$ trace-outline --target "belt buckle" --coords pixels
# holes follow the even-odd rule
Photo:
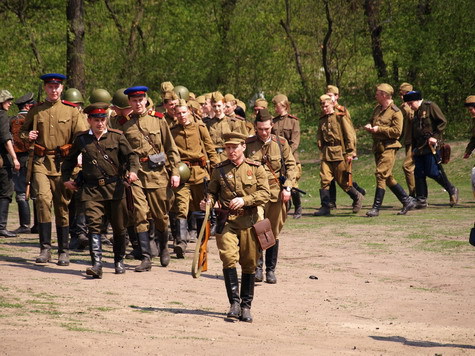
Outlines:
[[[105,183],[105,179],[101,178],[102,179],[98,179],[98,185],[100,186],[104,186],[106,182]]]

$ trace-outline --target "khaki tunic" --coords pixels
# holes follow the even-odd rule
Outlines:
[[[405,176],[406,181],[410,194],[415,193],[415,184],[414,171],[415,167],[413,159],[412,146],[412,123],[414,116],[414,111],[406,104],[408,103],[403,103],[400,107],[401,111],[403,115],[403,132],[401,138],[401,142],[405,148],[405,158],[402,166]]]
[[[264,217],[269,218],[274,235],[277,239],[284,225],[287,215],[287,209],[281,198],[282,187],[275,177],[279,178],[279,176],[284,175],[286,179],[283,186],[288,187],[293,187],[295,183],[296,168],[296,164],[289,145],[285,138],[272,135],[270,140],[264,142],[256,135],[247,139],[245,155],[251,160],[260,162],[266,171],[270,190],[270,197],[269,201],[264,208]],[[281,171],[282,166],[283,161],[286,169]]]
[[[273,121],[274,125],[272,131],[275,135],[284,137],[288,142],[290,146],[295,159],[297,163],[300,163],[298,153],[298,147],[300,143],[300,128],[299,119],[293,115],[287,114],[288,115],[274,117]]]
[[[215,149],[219,156],[220,162],[227,159],[226,153],[224,151],[224,141],[222,137],[223,134],[229,132],[239,132],[243,134],[248,135],[248,131],[243,121],[235,118],[234,119],[227,116],[220,118],[216,117],[212,118],[206,118],[202,121],[206,124],[211,138],[215,146]]]
[[[268,202],[270,195],[267,175],[264,168],[258,163],[246,159],[238,167],[228,160],[219,163],[213,171],[209,187],[210,198],[212,207],[217,200],[222,208],[228,208],[230,201],[236,197],[243,197],[245,209],[243,215],[230,215],[221,234],[215,234],[220,257],[223,263],[223,268],[235,268],[238,261],[241,265],[243,273],[254,274],[260,250],[257,239],[251,229],[252,225],[258,221],[257,206],[263,206]],[[221,176],[220,169],[221,167],[228,183],[227,185]]]
[[[403,146],[398,140],[402,132],[403,120],[403,116],[401,110],[393,103],[384,109],[379,105],[375,108],[369,122],[372,126],[379,126],[379,131],[373,134],[373,150],[375,157],[376,168],[375,173],[378,188],[385,189],[387,186],[392,187],[398,183],[393,176],[392,171],[395,161],[396,150]]]

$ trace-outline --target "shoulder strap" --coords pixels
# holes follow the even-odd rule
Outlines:
[[[104,177],[109,177],[110,175],[98,164],[97,160],[93,158],[87,150],[84,135],[81,135],[77,137],[80,139],[82,146],[83,146],[81,151],[87,155],[91,160],[91,163],[96,166]],[[95,138],[94,137],[93,141],[96,147],[101,154],[107,162],[108,162],[116,169],[118,174],[119,169],[117,166],[104,151]]]
[[[236,197],[237,197],[237,193],[235,191],[230,185],[230,184],[225,175],[223,167],[222,166],[218,168],[220,169],[219,170],[220,174],[224,181],[226,185],[230,192],[232,192],[233,196]]]
[[[158,147],[151,139],[149,135],[145,133],[141,127],[139,122],[139,118],[137,116],[136,121],[136,123],[137,127],[145,139],[152,147],[154,151],[158,154],[160,154],[160,151]]]

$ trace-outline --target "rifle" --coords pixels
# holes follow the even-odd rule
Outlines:
[[[37,141],[33,141],[29,147],[28,156],[27,166],[26,183],[25,199],[28,200],[30,195],[30,191],[32,174],[33,168],[34,152],[35,142]],[[42,85],[44,84],[39,84],[37,95],[37,103],[41,102],[40,101],[42,90]],[[34,116],[33,121],[33,131],[37,131],[37,120],[36,116]]]
[[[195,248],[191,271],[193,278],[198,278],[201,274],[201,272],[207,271],[207,244],[209,239],[211,228],[209,218],[211,210],[211,206],[207,203],[203,221],[200,229]],[[205,197],[207,200],[208,190],[208,181],[206,177],[204,180],[204,189]]]
[[[293,192],[297,192],[304,195],[307,194],[306,191],[304,191],[298,188],[294,187],[292,187],[291,190]],[[282,187],[283,185],[287,179],[285,176],[281,175],[280,177],[279,175],[279,182]]]

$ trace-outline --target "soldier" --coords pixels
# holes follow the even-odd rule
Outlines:
[[[475,99],[475,95],[472,95],[467,97],[464,104],[468,111],[472,119],[472,135],[470,140],[466,147],[465,152],[463,158],[465,159],[469,158],[472,152],[475,148]]]
[[[316,216],[326,216],[330,215],[330,185],[332,181],[336,181],[343,190],[350,196],[353,201],[353,213],[357,213],[362,208],[363,195],[354,188],[350,182],[351,170],[351,162],[356,156],[356,135],[350,118],[345,112],[335,110],[335,105],[331,97],[325,94],[320,97],[320,103],[323,115],[320,117],[317,135],[317,143],[318,147],[321,152],[321,163],[320,167],[321,187],[320,191],[321,203],[321,208],[313,214]]]
[[[175,108],[178,103],[179,98],[175,92],[174,91],[170,91],[163,94],[163,106],[165,110],[164,117],[169,126],[169,127],[173,127],[176,123],[177,121],[174,115],[175,115]]]
[[[265,254],[266,276],[266,282],[273,285],[277,282],[275,272],[278,257],[279,243],[278,237],[287,217],[287,210],[286,206],[291,197],[291,190],[295,182],[296,164],[289,145],[285,138],[271,134],[273,124],[272,117],[267,109],[261,109],[256,116],[255,127],[256,135],[249,137],[246,141],[246,149],[245,153],[246,157],[254,161],[260,162],[266,171],[270,190],[270,198],[264,208],[264,217],[270,220],[273,233],[276,239],[276,244],[266,250]],[[263,253],[258,260],[255,276],[255,281],[260,283],[263,279]]]
[[[139,272],[148,271],[152,268],[148,215],[150,214],[155,223],[156,237],[160,246],[160,262],[162,266],[168,265],[170,259],[167,245],[168,213],[173,203],[173,192],[171,188],[179,187],[180,179],[177,165],[180,159],[177,148],[171,135],[169,127],[162,114],[154,111],[150,112],[148,107],[147,86],[137,86],[126,89],[124,93],[128,96],[130,105],[133,111],[128,118],[123,118],[119,123],[134,152],[138,155],[141,166],[138,172],[139,179],[132,184],[135,208],[134,220],[142,256],[142,262],[134,271]]]
[[[10,203],[12,199],[13,191],[12,172],[9,154],[13,162],[13,167],[16,172],[20,169],[20,163],[17,158],[12,141],[12,136],[10,130],[10,121],[8,117],[7,112],[10,108],[14,98],[8,90],[0,90],[0,152],[1,156],[0,161],[0,236],[7,237],[15,237],[16,234],[7,230],[8,211]]]
[[[392,191],[403,205],[402,209],[397,215],[402,215],[415,208],[415,202],[413,198],[408,196],[402,187],[397,182],[393,176],[392,171],[395,161],[397,150],[402,146],[398,140],[402,132],[403,118],[401,111],[393,102],[392,97],[394,90],[389,84],[383,83],[376,87],[375,97],[378,104],[373,111],[372,116],[369,123],[365,126],[365,130],[372,134],[373,138],[373,152],[375,156],[376,168],[375,174],[377,186],[373,206],[366,214],[369,217],[373,217],[378,216],[384,198],[386,185]]]
[[[117,122],[125,118],[125,120],[132,111],[128,100],[128,96],[123,92],[128,88],[121,88],[116,91],[113,96],[111,102],[111,108],[114,113],[110,116],[108,126],[114,129],[118,128],[121,125]]]
[[[266,98],[259,98],[255,100],[253,108],[253,112],[254,116],[257,116],[257,113],[262,109],[268,109],[268,102],[264,99]]]
[[[215,146],[215,149],[219,157],[220,161],[226,159],[226,155],[224,148],[223,134],[227,132],[239,132],[247,135],[248,131],[243,121],[238,119],[226,116],[224,98],[220,92],[214,92],[211,96],[212,105],[215,115],[213,118],[204,118],[203,121],[207,127],[212,140]]]
[[[170,215],[170,224],[175,243],[174,251],[178,258],[184,258],[187,244],[188,224],[187,218],[189,211],[200,211],[199,205],[204,196],[204,179],[209,180],[209,166],[214,167],[218,162],[218,157],[205,124],[201,123],[197,123],[192,120],[190,112],[185,100],[181,99],[175,109],[175,115],[178,120],[177,124],[171,128],[171,132],[180,155],[181,161],[186,164],[191,172],[190,177],[187,182],[182,182],[178,187],[174,189],[175,199]]]
[[[26,190],[27,184],[26,180],[27,170],[27,164],[29,153],[29,146],[20,137],[20,131],[25,119],[26,115],[32,106],[36,103],[34,99],[34,94],[30,92],[15,100],[15,103],[18,107],[19,111],[17,115],[11,118],[10,125],[10,129],[13,141],[13,146],[20,164],[20,170],[17,172],[13,172],[12,178],[16,195],[16,201],[18,205],[18,209],[20,226],[13,232],[17,234],[31,233],[30,226],[31,217],[29,201],[26,198]]]
[[[405,148],[405,158],[403,164],[403,169],[410,196],[415,197],[415,191],[414,164],[412,150],[412,123],[414,116],[414,111],[403,101],[400,107],[404,119],[403,124],[403,129],[401,137],[401,142]],[[408,83],[402,83],[399,88],[399,95],[402,101],[404,95],[413,90],[413,86]]]
[[[214,118],[215,114],[215,113],[212,106],[211,99],[211,93],[208,93],[198,97],[197,100],[201,105],[202,110],[203,114],[203,121],[206,119],[210,119]]]
[[[241,115],[237,113],[238,106],[238,102],[236,98],[235,98],[233,94],[226,94],[224,97],[224,105],[225,105],[224,109],[225,115],[232,119],[237,119],[243,121],[245,125],[249,135],[253,135],[254,133],[254,128],[253,124],[247,121],[244,116]],[[244,112],[241,107],[240,113],[245,115],[245,112]]]
[[[101,231],[103,223],[103,216],[107,216],[111,223],[113,231],[113,245],[115,273],[120,274],[126,273],[123,260],[125,253],[125,237],[124,218],[127,217],[124,185],[123,181],[126,167],[129,171],[127,180],[130,184],[138,179],[137,174],[139,167],[138,158],[121,132],[117,130],[107,129],[108,103],[97,102],[87,107],[84,112],[88,115],[88,122],[91,128],[77,135],[73,143],[70,155],[66,159],[62,166],[62,179],[66,188],[76,191],[80,188],[80,199],[85,205],[85,212],[89,234],[90,253],[93,267],[87,268],[86,273],[94,278],[102,278],[102,254]],[[76,182],[70,179],[78,157],[81,152],[83,157],[82,161],[83,167],[82,175],[83,185],[79,187]]]
[[[414,116],[412,128],[412,145],[415,168],[414,172],[416,189],[417,203],[416,208],[423,208],[427,207],[427,201],[428,191],[426,177],[430,177],[438,183],[448,192],[450,205],[452,207],[458,203],[459,193],[457,188],[451,184],[444,171],[440,169],[438,162],[440,157],[438,146],[443,137],[443,132],[447,124],[447,120],[437,104],[422,98],[421,92],[417,91],[411,91],[404,95],[403,99],[414,112]]]
[[[51,73],[40,76],[44,83],[44,90],[46,94],[46,101],[35,106],[28,112],[21,133],[21,138],[35,143],[35,151],[33,169],[33,189],[36,195],[35,204],[37,209],[39,225],[40,255],[36,258],[36,263],[47,263],[51,258],[51,235],[52,225],[51,206],[54,206],[58,244],[58,266],[69,266],[69,232],[68,205],[71,198],[71,192],[64,187],[60,178],[62,160],[68,155],[74,135],[86,129],[84,122],[80,117],[79,111],[73,104],[65,103],[60,100],[63,89],[62,81],[67,78],[61,74]]]
[[[273,120],[274,125],[273,128],[273,134],[284,137],[288,142],[291,148],[294,157],[296,161],[296,165],[297,169],[295,178],[296,180],[295,187],[298,187],[298,180],[300,179],[302,172],[302,167],[299,160],[298,149],[300,142],[300,126],[298,118],[290,114],[290,103],[287,96],[278,93],[272,100],[277,115]],[[299,219],[302,215],[302,210],[300,193],[293,190],[291,194],[294,207],[294,212],[293,219]]]
[[[223,271],[226,289],[230,306],[227,317],[233,319],[239,319],[245,322],[253,322],[250,310],[254,294],[255,272],[257,259],[259,255],[259,248],[256,236],[251,231],[252,225],[258,221],[258,206],[263,207],[269,199],[269,187],[265,170],[259,163],[245,158],[244,153],[246,146],[245,141],[248,135],[237,132],[228,132],[223,135],[225,148],[228,159],[218,164],[213,171],[209,187],[209,195],[208,200],[203,200],[200,204],[201,209],[205,210],[207,204],[213,207],[216,201],[221,207],[216,237],[220,258],[223,263]],[[239,295],[239,282],[236,267],[238,261],[242,266],[241,285],[241,292]]]
[[[89,98],[89,101],[91,104],[99,102],[104,103],[109,103],[112,99],[112,97],[108,91],[104,89],[100,88],[95,88],[97,89],[93,89]]]
[[[335,86],[331,85],[327,85],[326,90],[326,95],[330,96],[333,102],[335,111],[343,113],[348,119],[353,129],[352,129],[355,135],[355,144],[356,142],[356,133],[353,126],[350,113],[348,109],[342,105],[338,104],[338,99],[340,98],[339,93],[339,88]],[[335,180],[332,180],[330,187],[330,208],[336,208],[336,187]],[[352,184],[354,188],[364,196],[366,194],[366,190],[358,185],[357,182],[353,181]]]

